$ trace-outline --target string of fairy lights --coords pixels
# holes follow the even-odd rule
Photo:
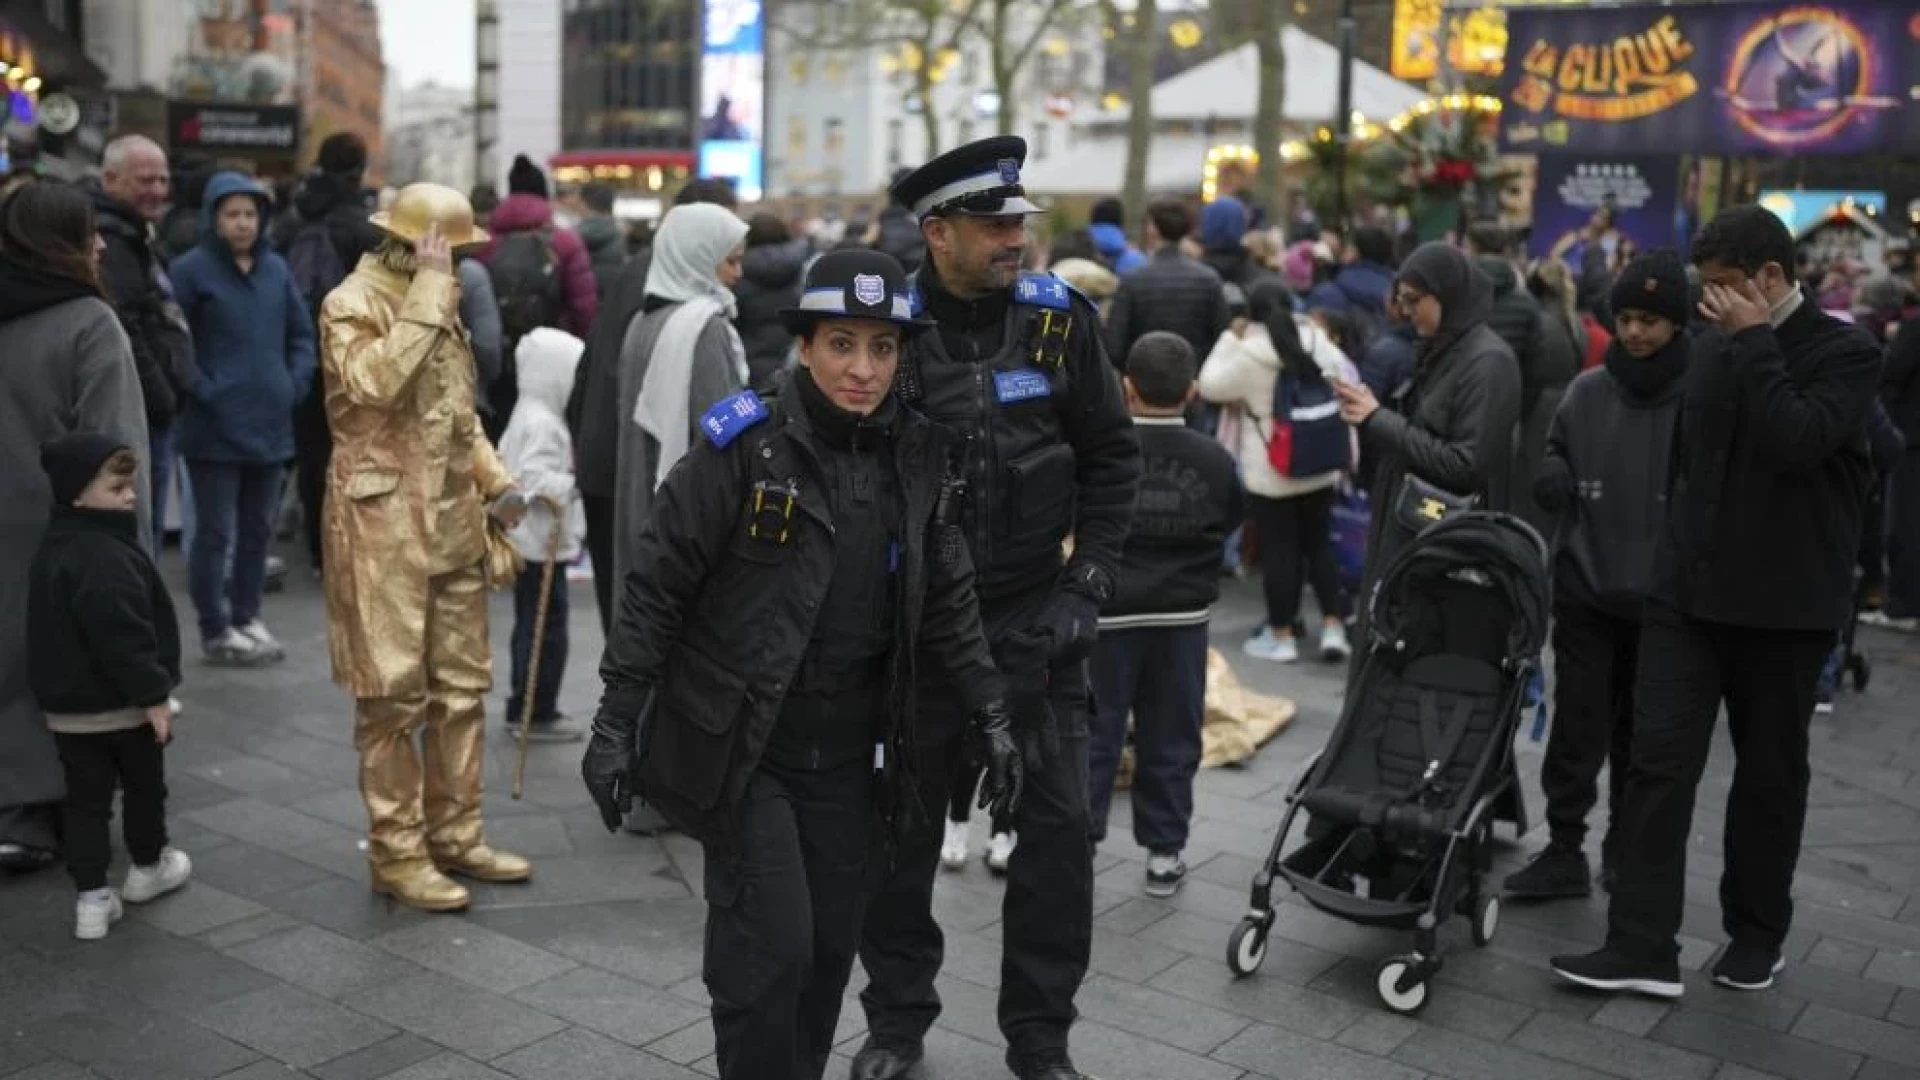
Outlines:
[[[1417,121],[1442,113],[1463,113],[1478,116],[1496,116],[1504,107],[1498,97],[1482,94],[1454,93],[1421,100],[1402,113],[1383,122],[1371,120],[1358,111],[1351,114],[1350,144],[1360,144],[1391,135],[1399,135]],[[1209,148],[1203,168],[1202,199],[1209,202],[1216,198],[1221,171],[1233,166],[1257,167],[1261,155],[1256,147],[1245,144],[1224,144]],[[1323,125],[1314,132],[1311,139],[1289,139],[1280,145],[1282,163],[1295,164],[1311,157],[1311,144],[1331,144],[1337,136],[1330,126]]]

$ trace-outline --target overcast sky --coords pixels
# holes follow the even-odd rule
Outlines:
[[[378,0],[384,58],[389,67],[397,71],[404,86],[431,81],[447,86],[472,87],[474,80],[474,0]]]

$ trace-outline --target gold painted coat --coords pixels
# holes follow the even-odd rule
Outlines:
[[[454,276],[423,270],[409,280],[366,257],[323,305],[319,324],[326,409],[333,442],[325,508],[324,558],[333,681],[358,698],[426,696],[426,619],[431,578],[478,565],[486,552],[486,507],[513,484],[474,411],[475,375],[469,340],[457,317],[459,290]],[[480,633],[445,635],[435,647],[462,640],[486,644],[484,628]],[[486,665],[488,657],[461,657],[461,661]]]

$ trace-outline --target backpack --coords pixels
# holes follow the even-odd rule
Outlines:
[[[558,325],[563,303],[559,263],[548,230],[543,229],[506,234],[498,240],[487,268],[501,314],[503,339],[510,357],[513,343],[534,329]]]
[[[327,221],[322,218],[302,224],[289,245],[285,257],[291,269],[295,286],[307,303],[310,314],[317,316],[327,296],[345,280],[346,269],[332,241]]]
[[[1306,478],[1346,469],[1350,463],[1350,435],[1332,386],[1317,368],[1310,374],[1299,374],[1284,365],[1276,379],[1267,447],[1269,463],[1282,478]]]

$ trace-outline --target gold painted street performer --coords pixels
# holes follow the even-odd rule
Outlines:
[[[436,184],[413,184],[402,190],[389,210],[372,217],[384,239],[325,301],[320,319],[326,411],[334,442],[325,503],[325,582],[334,680],[356,698],[355,741],[369,823],[369,852],[373,890],[425,911],[450,911],[467,907],[469,892],[447,874],[488,882],[521,882],[532,876],[527,860],[489,847],[481,824],[485,695],[492,681],[487,625],[487,514],[509,524],[524,512],[524,501],[483,432],[474,410],[475,374],[468,336],[460,324],[451,251],[486,241],[464,195]]]

